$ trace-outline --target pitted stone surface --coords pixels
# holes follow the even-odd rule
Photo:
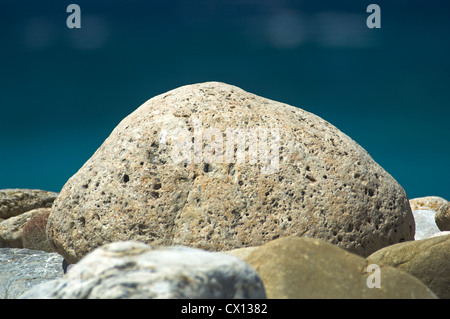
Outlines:
[[[275,238],[286,236],[304,236],[323,239],[364,257],[385,246],[414,239],[414,222],[408,200],[403,188],[354,141],[331,124],[317,116],[302,109],[254,95],[234,86],[216,82],[209,82],[181,87],[150,99],[122,121],[94,154],[66,184],[54,204],[47,226],[47,234],[59,252],[70,262],[75,262],[95,248],[111,241],[130,240],[148,243],[155,246],[177,244],[217,251],[260,245]],[[267,148],[273,151],[269,157],[271,164],[278,162],[275,171],[270,174],[263,171],[267,164],[260,160],[251,162],[255,145],[251,136],[247,136],[244,161],[231,163],[226,160],[204,160],[209,147],[222,136],[225,145],[227,129],[254,130],[258,128],[268,130]],[[178,129],[191,134],[188,139],[193,141],[190,161],[176,161],[180,143],[175,133]],[[238,154],[239,149],[236,145],[230,150]],[[208,140],[217,131],[221,132]]]
[[[51,207],[58,194],[53,192],[43,190],[31,189],[0,189],[0,219],[7,219],[38,208],[46,208]]]

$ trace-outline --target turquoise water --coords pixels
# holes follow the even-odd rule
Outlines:
[[[69,29],[66,25],[66,6],[74,2],[48,1],[44,4],[30,1],[2,1],[0,5],[0,188],[36,188],[59,191],[67,179],[80,168],[121,120],[149,98],[182,85],[207,81],[223,81],[259,95],[303,108],[329,121],[355,140],[404,187],[410,198],[431,195],[442,196],[450,201],[450,125],[450,3],[443,1],[377,1],[381,8],[381,29],[368,29],[366,23],[368,2],[354,1],[324,1],[301,4],[297,1],[77,1],[81,8],[82,29]]]

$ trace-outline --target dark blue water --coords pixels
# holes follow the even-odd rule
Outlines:
[[[0,188],[36,188],[59,191],[69,177],[75,173],[93,153],[121,120],[149,98],[182,85],[207,81],[220,81],[235,85],[256,94],[303,108],[329,121],[355,140],[404,187],[409,197],[436,195],[450,200],[450,3],[445,1],[271,1],[267,0],[115,1],[3,1],[0,8]],[[366,25],[366,6],[374,2],[381,7],[381,29],[369,29]],[[71,2],[81,6],[81,29],[68,29],[66,8]]]

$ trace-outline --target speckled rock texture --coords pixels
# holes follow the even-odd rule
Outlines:
[[[53,252],[53,246],[47,237],[46,232],[46,227],[51,208],[43,208],[34,210],[34,215],[24,224],[22,232],[22,239],[23,247],[29,249],[39,250],[49,252]]]
[[[36,212],[35,210],[31,210],[31,211],[0,221],[0,248],[23,248],[23,230],[24,226],[31,218]]]
[[[447,200],[441,197],[437,196],[424,196],[426,197],[422,197],[414,198],[409,200],[410,204],[412,210],[430,210],[435,211],[439,210],[440,207],[444,206],[449,203],[448,202]]]
[[[53,202],[59,194],[52,192],[43,190],[27,189],[0,189],[0,219],[7,219],[11,217],[16,216],[34,209],[38,208],[42,208],[51,207]]]
[[[150,99],[122,121],[94,154],[64,186],[52,209],[47,226],[47,234],[57,250],[71,263],[76,262],[93,249],[108,242],[123,240],[133,240],[157,246],[177,244],[217,251],[259,245],[281,236],[303,236],[323,239],[357,254],[366,256],[387,245],[414,239],[415,226],[408,200],[403,188],[358,144],[331,124],[317,116],[302,109],[254,95],[234,86],[215,81],[181,87]],[[238,143],[226,148],[232,136],[237,140],[242,137],[242,132],[246,132],[244,149]],[[179,154],[188,154],[183,161]]]
[[[0,299],[15,299],[33,287],[46,282],[63,277],[63,271],[61,266],[63,258],[58,254],[26,249],[8,248],[0,248]]]
[[[265,291],[261,280],[256,272],[242,260],[234,256],[185,247],[163,247],[155,248],[145,244],[127,241],[111,243],[96,249],[71,268],[64,278],[45,283],[35,287],[20,297],[24,299],[34,298],[71,299],[141,299],[146,298],[159,299],[186,298],[223,299],[234,298],[241,299],[266,298]]]

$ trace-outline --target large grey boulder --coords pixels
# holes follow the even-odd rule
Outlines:
[[[63,258],[58,253],[50,253],[26,249],[6,248],[0,248],[0,299],[15,299],[33,287],[42,283],[54,280],[63,276],[62,263]]]
[[[223,299],[234,298],[265,298],[265,293],[263,285],[257,273],[244,262],[236,257],[220,253],[214,253],[186,247],[177,247],[153,248],[145,244],[127,241],[111,243],[95,250],[86,256],[71,268],[63,279],[52,281],[36,287],[24,294],[20,298],[91,299],[162,298],[166,299],[175,298],[219,298]]]
[[[150,99],[122,121],[94,154],[64,186],[55,202],[47,223],[47,234],[57,250],[72,264],[95,248],[112,241],[131,240],[158,245],[182,245],[217,251],[260,245],[275,238],[286,236],[305,236],[323,239],[357,254],[366,256],[385,246],[414,239],[414,221],[406,194],[401,186],[358,144],[331,124],[317,116],[302,109],[254,95],[234,86],[216,82],[210,82],[181,87]]]

